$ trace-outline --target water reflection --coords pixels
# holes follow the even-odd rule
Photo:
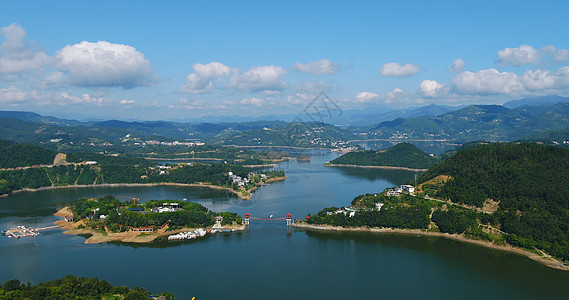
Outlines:
[[[458,147],[458,145],[453,143],[441,142],[414,141],[408,142],[412,144],[419,148],[425,152],[434,154],[439,155],[447,151]],[[402,142],[400,141],[366,141],[364,142],[357,142],[356,144],[363,147],[367,150],[383,150]]]
[[[391,183],[395,186],[404,184],[414,179],[415,174],[420,174],[420,172],[413,172],[405,170],[382,169],[378,168],[366,168],[344,167],[332,167],[340,171],[342,175],[349,177],[354,177],[371,181],[382,180],[387,181]]]

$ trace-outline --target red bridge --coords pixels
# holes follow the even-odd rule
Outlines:
[[[245,213],[244,218],[246,225],[249,225],[249,221],[252,220],[275,220],[286,220],[287,224],[287,225],[291,225],[292,221],[292,216],[289,212],[289,214],[286,214],[285,218],[273,218],[272,215],[269,217],[264,218],[254,217],[250,217],[252,216],[248,213]]]

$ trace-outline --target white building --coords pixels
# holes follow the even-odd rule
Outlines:
[[[410,193],[413,193],[414,191],[414,187],[410,185],[401,185],[401,189]]]
[[[382,207],[382,206],[385,204],[381,203],[377,202],[379,203],[375,203],[375,207],[376,207],[378,211],[380,211]]]

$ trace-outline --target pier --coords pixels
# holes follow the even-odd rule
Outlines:
[[[38,228],[29,228],[25,226],[18,226],[11,228],[2,233],[8,237],[10,238],[14,238],[18,239],[22,237],[34,237],[38,235],[39,235],[40,231],[58,228],[58,226],[53,226]]]

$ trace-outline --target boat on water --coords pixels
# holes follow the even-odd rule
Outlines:
[[[0,231],[2,235],[6,235],[6,230],[2,230]]]

